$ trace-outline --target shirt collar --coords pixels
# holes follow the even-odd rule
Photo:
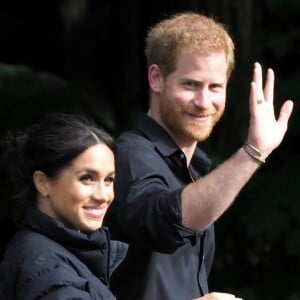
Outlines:
[[[145,114],[140,114],[138,117],[136,127],[137,131],[138,130],[155,145],[156,149],[164,156],[169,156],[173,154],[175,152],[179,150],[178,146],[176,144],[164,128],[159,125],[156,121],[147,115]]]
[[[157,150],[165,157],[167,157],[177,153],[181,155],[184,153],[181,150],[176,144],[164,128],[159,125],[154,119],[145,114],[140,114],[137,119],[136,128],[139,131],[154,144]],[[207,155],[199,148],[198,144],[191,161],[191,165],[195,166],[197,169],[201,169],[205,174],[210,170],[211,162]]]

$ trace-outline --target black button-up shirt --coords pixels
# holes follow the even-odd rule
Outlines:
[[[204,153],[197,147],[188,168],[185,156],[163,128],[148,116],[142,115],[138,120],[136,128],[123,133],[117,140],[115,199],[106,217],[106,223],[110,228],[113,239],[118,239],[130,243],[128,254],[125,260],[112,276],[111,287],[118,300],[133,300],[137,299],[158,300],[189,300],[199,297],[208,292],[207,277],[211,267],[214,253],[214,230],[212,225],[201,233],[182,226],[181,194],[183,187],[207,173],[210,167],[210,161]]]

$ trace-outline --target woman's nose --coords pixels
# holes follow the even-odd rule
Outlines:
[[[108,201],[109,199],[109,193],[108,189],[104,184],[100,183],[99,183],[95,185],[94,194],[93,194],[95,199],[100,200],[104,200]]]

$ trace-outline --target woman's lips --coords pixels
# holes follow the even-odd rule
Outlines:
[[[85,212],[88,216],[93,218],[97,218],[97,219],[102,217],[104,214],[104,208],[102,207],[96,207],[98,208],[92,207],[84,207]]]

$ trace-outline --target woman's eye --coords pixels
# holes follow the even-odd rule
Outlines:
[[[110,176],[106,178],[105,181],[109,183],[113,183],[115,178],[112,176]]]
[[[93,180],[92,176],[91,176],[87,174],[88,175],[84,175],[80,177],[80,180],[86,182],[92,181]]]

